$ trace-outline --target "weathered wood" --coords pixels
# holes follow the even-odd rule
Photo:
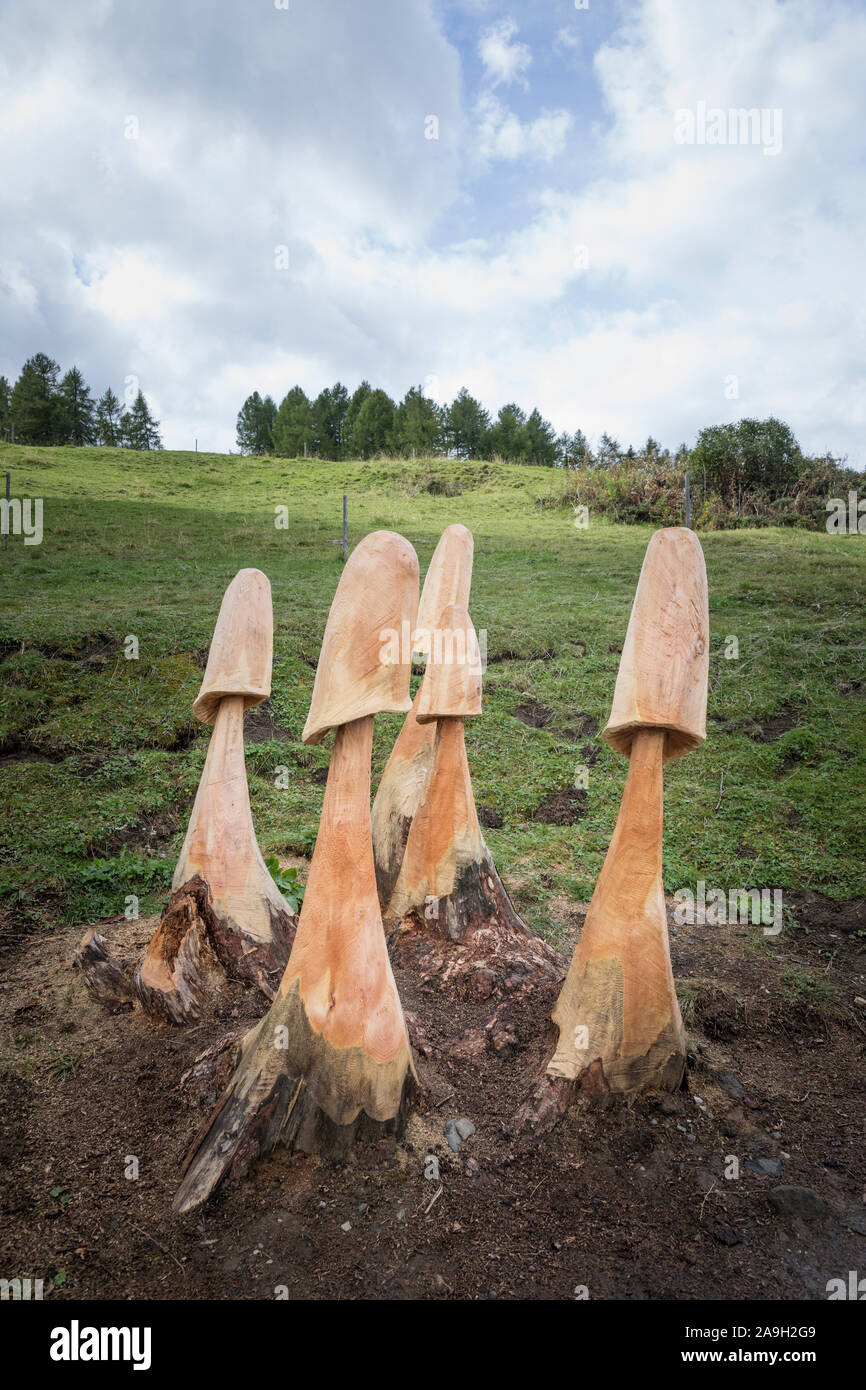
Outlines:
[[[85,983],[92,997],[111,1011],[117,1011],[124,1006],[131,1007],[135,997],[130,972],[111,958],[105,940],[92,928],[86,931],[79,945],[75,958],[75,964],[82,972]]]

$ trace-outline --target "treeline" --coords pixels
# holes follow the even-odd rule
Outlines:
[[[278,406],[271,396],[254,391],[245,401],[237,417],[237,446],[242,453],[297,457],[305,455],[330,460],[378,456],[426,456],[441,454],[463,459],[499,459],[545,466],[576,466],[613,461],[620,451],[618,443],[605,434],[594,454],[583,432],[558,435],[537,408],[528,414],[513,401],[500,408],[496,419],[463,387],[450,405],[441,406],[425,395],[421,387],[412,387],[398,403],[383,390],[365,381],[352,393],[339,382],[310,399],[299,385],[292,387]],[[660,455],[661,447],[650,439],[647,444]],[[621,453],[634,458],[634,450]]]
[[[12,386],[5,376],[0,376],[0,437],[31,445],[102,445],[152,451],[162,447],[158,421],[154,419],[140,388],[126,410],[110,387],[96,400],[79,369],[73,366],[60,378],[60,365],[45,353],[37,353],[26,361],[16,382]]]

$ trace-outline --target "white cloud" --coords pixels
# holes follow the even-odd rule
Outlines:
[[[479,45],[479,53],[487,76],[493,86],[520,81],[526,87],[526,81],[523,75],[532,62],[532,54],[527,44],[513,41],[518,29],[516,22],[510,17],[497,22],[483,32]]]
[[[582,41],[580,36],[573,27],[563,26],[557,32],[554,42],[553,49],[556,54],[569,54],[573,57],[582,50]]]
[[[866,47],[866,14],[841,0],[727,0],[723,22],[716,7],[637,0],[594,61],[605,114],[581,111],[580,132],[596,172],[572,182],[569,156],[578,120],[557,108],[521,120],[493,88],[521,81],[529,64],[503,57],[467,114],[461,104],[459,55],[440,30],[432,0],[385,0],[364,9],[351,0],[251,12],[243,0],[213,0],[204,13],[156,0],[136,10],[133,40],[127,8],[100,3],[57,8],[45,0],[7,0],[0,20],[4,113],[0,161],[2,372],[13,376],[31,351],[48,350],[66,367],[76,360],[98,391],[134,372],[159,409],[167,445],[231,448],[237,408],[254,387],[279,396],[296,380],[312,392],[339,377],[352,386],[364,375],[397,394],[434,373],[446,398],[464,383],[492,408],[511,398],[539,407],[558,426],[637,442],[651,433],[673,446],[713,421],[774,413],[789,421],[808,449],[844,448],[864,466],[866,293],[862,249],[866,188],[852,173],[866,160],[866,104],[860,56]],[[784,148],[773,160],[754,147],[681,146],[674,141],[674,111],[700,102],[722,107],[780,107],[784,114]],[[123,139],[124,117],[139,115],[140,140]],[[290,247],[289,269],[273,268],[277,244]],[[424,121],[438,115],[440,140],[424,140]],[[723,384],[737,375],[740,399],[727,400]],[[576,246],[588,248],[589,266],[577,268]],[[513,25],[502,50],[521,49]]]
[[[476,106],[476,115],[478,119],[478,151],[482,158],[508,160],[529,159],[549,162],[561,152],[572,124],[572,114],[564,110],[544,112],[533,121],[524,123],[490,92],[480,97]]]

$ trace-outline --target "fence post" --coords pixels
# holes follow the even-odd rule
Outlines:
[[[343,493],[343,521],[342,544],[342,558],[345,563],[347,556],[348,515],[348,502],[347,495]]]
[[[691,508],[690,485],[690,474],[686,470],[685,479],[685,499],[686,521],[685,523],[687,528],[691,528]]]
[[[7,505],[4,532],[4,550],[8,550],[9,541],[10,519],[10,510],[9,506],[10,498],[10,480],[11,476],[9,470],[6,473],[6,497]]]

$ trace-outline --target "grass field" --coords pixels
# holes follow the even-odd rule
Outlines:
[[[264,854],[308,856],[314,840],[323,791],[312,775],[327,764],[329,746],[308,751],[300,741],[327,611],[340,573],[341,494],[348,491],[350,545],[375,528],[397,529],[415,544],[423,573],[443,527],[459,519],[476,536],[471,616],[488,635],[484,714],[467,732],[476,800],[502,820],[486,834],[501,873],[534,928],[556,933],[556,902],[589,899],[613,828],[626,767],[595,735],[606,719],[648,527],[614,527],[591,518],[588,530],[575,529],[561,473],[538,468],[434,461],[354,463],[4,446],[0,458],[12,475],[12,495],[44,498],[44,540],[29,547],[16,535],[0,558],[0,793],[3,805],[0,876],[2,902],[42,927],[115,915],[132,892],[152,911],[165,894],[205,755],[208,734],[190,714],[222,592],[238,568],[257,565],[270,577],[274,598],[275,652],[271,719],[252,724],[247,760],[255,825]],[[685,886],[811,888],[839,900],[864,893],[866,545],[862,537],[764,529],[702,535],[710,581],[711,652],[708,739],[702,750],[671,766],[666,777],[665,888]],[[374,786],[399,728],[400,716],[376,720]],[[532,816],[557,791],[579,820],[551,825]],[[567,796],[579,764],[589,767],[586,799]],[[531,704],[544,727],[528,727],[514,711]],[[123,642],[137,636],[140,657],[127,661]],[[291,771],[288,790],[274,786],[280,765]],[[724,655],[729,637],[738,639],[739,658]],[[278,506],[287,507],[288,527],[274,525]]]

